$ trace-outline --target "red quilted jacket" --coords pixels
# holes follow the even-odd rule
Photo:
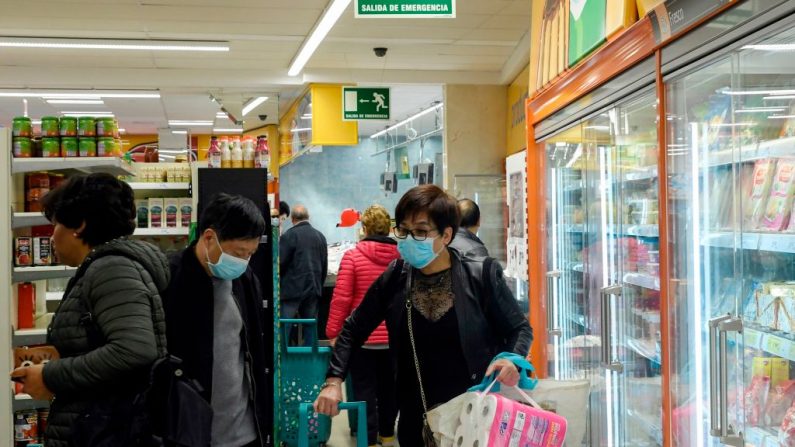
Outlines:
[[[367,291],[372,284],[386,269],[391,262],[399,257],[396,242],[383,236],[378,238],[368,238],[358,243],[356,247],[345,253],[342,259],[330,307],[329,317],[326,329],[326,334],[329,339],[337,338],[345,321],[362,301]],[[388,331],[383,321],[367,340],[366,344],[388,344]]]

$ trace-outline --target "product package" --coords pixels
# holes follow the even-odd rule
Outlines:
[[[731,213],[733,209],[733,191],[732,182],[733,178],[731,169],[718,169],[710,179],[709,222],[710,227],[717,230],[723,229],[729,226]]]
[[[791,380],[787,380],[774,387],[771,392],[766,407],[766,426],[779,426],[784,418],[788,409],[795,400],[795,381]]]
[[[774,298],[776,307],[774,322],[771,327],[777,330],[781,330],[790,333],[795,332],[795,282],[784,282],[782,283],[771,283],[770,288],[770,295]]]
[[[180,203],[180,199],[176,198],[166,198],[164,200],[165,226],[168,228],[175,228],[179,226],[180,222],[179,215]]]
[[[777,163],[765,212],[760,223],[760,229],[772,231],[781,231],[789,225],[793,202],[793,197],[795,197],[795,159],[780,159]]]
[[[745,228],[754,229],[758,228],[760,221],[764,214],[766,202],[769,196],[776,164],[775,160],[771,159],[763,159],[756,162],[752,179],[751,191],[746,198],[743,215]]]
[[[148,198],[149,214],[149,228],[163,228],[164,218],[164,199],[160,198]]]
[[[35,301],[36,289],[34,284],[30,283],[21,283],[17,285],[17,329],[29,329],[34,327],[35,313]]]
[[[750,292],[744,303],[744,309],[743,316],[746,321],[755,323],[764,327],[773,327],[776,319],[776,305],[774,297],[770,294],[770,284],[755,282],[752,287]]]
[[[52,250],[50,237],[35,237],[33,240],[33,254],[34,252],[33,264],[37,266],[46,266],[51,264],[51,256]]]
[[[775,387],[786,381],[790,380],[790,375],[789,360],[781,358],[771,358],[771,386]]]
[[[15,241],[15,265],[20,267],[33,266],[32,251],[32,238],[28,237],[18,237]]]
[[[755,377],[759,376],[766,377],[771,377],[772,373],[772,359],[763,357],[754,357],[752,365],[752,376]]]
[[[135,200],[137,220],[137,228],[148,228],[149,224],[149,201],[146,199]]]
[[[189,228],[193,219],[193,200],[190,198],[180,198],[179,201],[180,218],[179,216],[180,226],[184,228]]]
[[[786,412],[778,433],[778,441],[780,447],[795,447],[795,402]]]
[[[770,388],[770,377],[762,376],[754,376],[750,384],[746,389],[744,395],[744,407],[746,419],[746,423],[750,426],[759,426],[764,422],[763,417],[765,413],[766,404]]]

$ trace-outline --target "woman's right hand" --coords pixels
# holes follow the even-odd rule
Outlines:
[[[342,380],[338,378],[328,378],[326,382],[328,385],[321,392],[317,399],[313,404],[314,410],[317,413],[333,417],[339,414],[339,404],[342,400],[342,392],[341,388]]]

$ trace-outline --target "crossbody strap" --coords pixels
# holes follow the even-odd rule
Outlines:
[[[413,329],[412,308],[411,292],[412,282],[412,278],[413,274],[410,268],[407,279],[406,301],[405,305],[407,310],[408,328],[413,357],[423,406],[424,413],[423,414],[423,419],[426,419],[426,414],[428,410],[426,397],[423,384],[420,365],[419,363]]]

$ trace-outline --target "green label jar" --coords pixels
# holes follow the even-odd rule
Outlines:
[[[97,144],[95,138],[79,138],[79,157],[97,157]]]
[[[27,117],[14,117],[12,123],[12,129],[13,137],[18,137],[31,138],[33,135],[32,125],[32,121]]]
[[[41,143],[42,157],[60,157],[60,142],[59,138],[42,138]]]
[[[13,138],[13,153],[15,158],[31,158],[33,155],[33,149],[32,140],[29,138],[22,137]]]
[[[41,118],[41,135],[43,138],[52,137],[56,137],[60,136],[59,121],[57,117],[47,116]]]
[[[116,122],[114,118],[97,118],[96,123],[97,137],[115,137],[117,133],[117,127]]]
[[[71,117],[64,117],[60,119],[60,137],[77,137],[77,132],[78,122],[77,118]]]
[[[78,137],[92,137],[96,136],[96,129],[97,123],[94,117],[80,117],[78,120]]]
[[[109,157],[114,156],[115,152],[114,145],[115,147],[115,140],[110,137],[102,137],[97,139],[97,157]]]
[[[71,137],[61,138],[61,157],[76,157],[79,155],[78,148],[78,142],[77,138]]]

